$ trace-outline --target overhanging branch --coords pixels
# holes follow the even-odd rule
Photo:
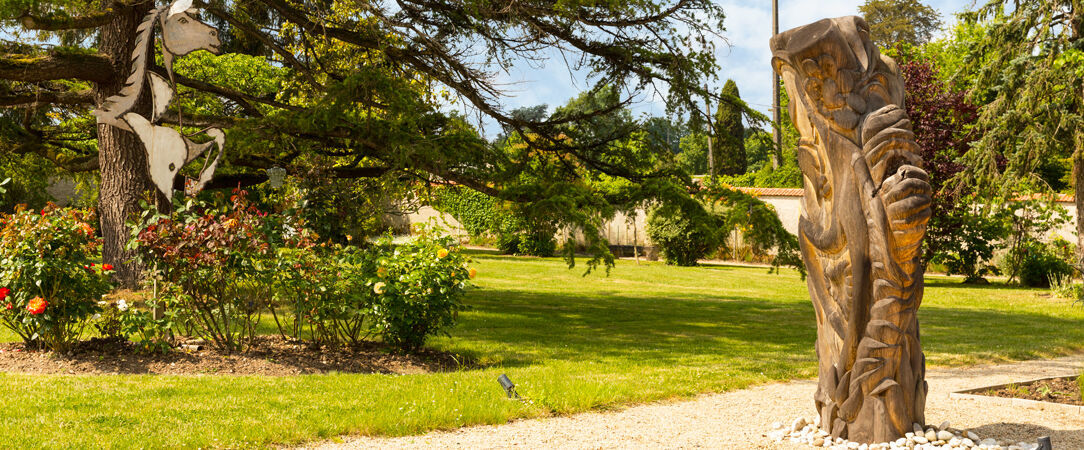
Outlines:
[[[111,82],[115,77],[115,70],[113,64],[107,57],[96,54],[66,54],[34,55],[6,54],[0,56],[0,79],[27,82],[35,82],[66,79],[77,79],[99,83]]]

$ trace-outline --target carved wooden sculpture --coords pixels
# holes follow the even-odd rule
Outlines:
[[[923,424],[927,388],[916,313],[922,298],[924,265],[920,253],[930,211],[931,191],[904,106],[904,86],[894,61],[879,54],[864,20],[854,16],[819,21],[772,37],[773,67],[783,78],[790,100],[789,111],[801,136],[798,151],[799,164],[804,176],[805,193],[799,235],[818,327],[819,386],[815,398],[822,426],[834,436],[865,443],[892,441],[912,430],[912,422]]]
[[[188,196],[199,192],[213,176],[224,150],[225,136],[221,129],[211,128],[205,132],[214,139],[206,144],[196,144],[172,128],[156,125],[160,116],[166,112],[174,96],[173,63],[175,58],[201,49],[216,53],[221,45],[216,29],[197,20],[192,7],[193,0],[176,0],[170,4],[151,10],[138,28],[138,40],[132,56],[133,70],[120,93],[107,99],[99,110],[94,111],[99,124],[111,125],[137,134],[147,153],[148,171],[152,181],[167,198],[172,195],[174,179],[183,166],[204,155],[213,144],[219,149],[213,159],[207,154],[197,180],[185,189]],[[171,81],[147,69],[154,44],[155,24],[162,28],[163,60]],[[150,118],[132,112],[139,98],[149,86],[153,107]]]

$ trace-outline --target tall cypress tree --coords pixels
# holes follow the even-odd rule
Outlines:
[[[740,175],[745,173],[747,169],[747,162],[744,141],[744,126],[742,122],[742,112],[740,95],[735,82],[728,79],[722,91],[722,99],[719,104],[715,117],[713,144],[713,148],[716,161],[716,169],[720,175]]]

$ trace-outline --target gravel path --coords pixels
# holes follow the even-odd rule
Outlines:
[[[814,416],[812,397],[816,386],[812,379],[786,383],[766,385],[726,393],[705,395],[686,401],[657,403],[635,406],[616,412],[592,412],[563,417],[515,421],[504,425],[471,427],[422,435],[395,438],[347,437],[344,444],[319,443],[318,448],[684,448],[738,448],[795,449],[796,445],[771,442],[764,435],[775,420],[787,423],[798,417]],[[930,388],[927,400],[926,422],[935,425],[947,420],[954,428],[971,429],[984,438],[1034,442],[1038,436],[1050,435],[1055,449],[1084,449],[1084,415],[1027,407],[998,408],[976,400],[950,400],[947,395],[953,391],[1050,376],[1078,374],[1084,365],[1084,354],[1058,359],[952,369],[930,369],[926,375]]]

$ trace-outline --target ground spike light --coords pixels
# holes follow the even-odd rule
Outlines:
[[[505,391],[509,399],[510,398],[519,398],[519,396],[516,392],[514,383],[508,378],[506,374],[501,374],[497,380]]]

